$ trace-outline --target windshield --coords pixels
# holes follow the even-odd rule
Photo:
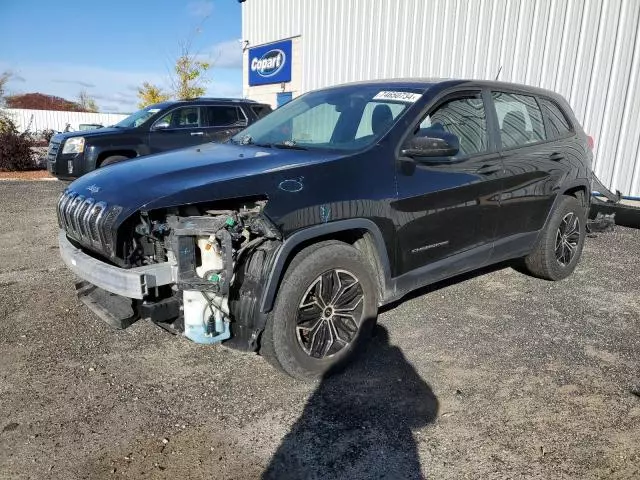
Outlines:
[[[162,109],[155,107],[155,108],[150,106],[140,110],[122,120],[114,125],[116,127],[129,128],[136,127],[142,124],[147,121],[150,117],[154,115]]]
[[[351,85],[306,94],[284,105],[230,139],[234,143],[266,147],[329,150],[359,150],[371,145],[388,132],[395,122],[421,95],[418,90],[386,88],[382,86],[356,86]]]

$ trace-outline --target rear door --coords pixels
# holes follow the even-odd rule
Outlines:
[[[426,158],[421,160],[399,157],[397,178],[398,200],[393,204],[398,225],[398,255],[403,273],[436,261],[485,245],[487,251],[480,249],[475,259],[480,263],[490,257],[499,211],[499,198],[502,174],[502,163],[495,144],[495,135],[491,135],[493,118],[487,116],[485,104],[487,94],[478,89],[450,94],[441,99],[418,121],[409,136],[456,136],[461,148],[456,156]]]
[[[204,130],[206,137],[206,141],[215,142],[223,142],[243,129],[248,123],[247,117],[241,107],[236,105],[211,105],[202,107],[203,113]]]
[[[151,153],[156,153],[200,144],[207,141],[205,130],[202,126],[202,114],[201,107],[196,105],[178,107],[170,111],[155,122],[150,130],[149,139]]]
[[[499,128],[500,146],[505,168],[504,189],[500,198],[502,214],[498,227],[498,236],[503,239],[515,235],[535,232],[542,228],[555,198],[558,186],[568,171],[565,161],[567,154],[560,144],[552,139],[548,139],[539,102],[535,96],[524,93],[501,91],[492,91],[492,98]]]

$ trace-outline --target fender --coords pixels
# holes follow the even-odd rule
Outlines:
[[[578,188],[576,187],[584,188],[586,192],[585,197],[586,201],[590,203],[591,193],[591,189],[587,179],[583,178],[578,178],[564,183],[560,186],[559,186],[552,206],[547,214],[543,227],[539,230],[534,246],[538,241],[540,236],[546,229],[551,217],[562,197],[566,192]],[[588,212],[588,204],[587,206],[587,214]]]
[[[278,287],[283,276],[286,262],[295,248],[303,242],[338,232],[353,230],[365,230],[372,234],[382,270],[384,283],[382,287],[384,293],[386,286],[390,284],[391,274],[390,264],[385,242],[378,226],[371,220],[364,218],[355,218],[337,221],[309,227],[295,233],[286,239],[275,256],[265,290],[260,303],[260,326],[264,327],[266,320],[266,314],[272,309]]]
[[[113,152],[117,155],[117,152],[127,150],[136,152],[137,156],[141,156],[150,154],[149,147],[141,142],[141,144],[121,145],[114,146],[108,145],[89,145],[85,154],[85,166],[87,172],[97,169],[97,160],[104,152]]]

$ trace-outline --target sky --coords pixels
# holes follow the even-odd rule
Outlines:
[[[146,80],[169,89],[169,73],[179,53],[181,42],[191,42],[191,51],[216,63],[208,73],[207,96],[242,96],[241,5],[235,0],[60,0],[53,2],[42,0],[0,0],[0,72],[11,70],[15,75],[6,87],[10,94],[38,92],[75,100],[80,90],[85,89],[96,101],[101,111],[127,113],[137,110],[137,88]]]

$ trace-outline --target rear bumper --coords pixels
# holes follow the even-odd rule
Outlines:
[[[67,238],[65,233],[62,229],[59,234],[60,256],[69,269],[82,279],[109,292],[125,297],[136,299],[142,299],[149,294],[150,290],[156,287],[175,283],[177,268],[169,263],[163,263],[128,269],[120,268],[101,261],[90,256],[74,246]]]

